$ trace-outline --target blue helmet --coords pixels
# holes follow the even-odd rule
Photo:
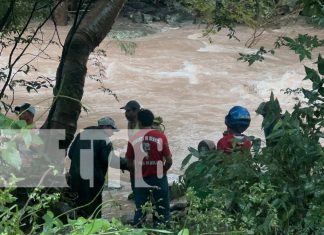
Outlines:
[[[243,132],[249,127],[251,119],[250,114],[247,109],[241,106],[235,106],[230,109],[228,114],[225,118],[225,124],[230,128],[236,132],[241,133]]]

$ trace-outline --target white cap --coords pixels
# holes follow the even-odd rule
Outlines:
[[[22,105],[18,106],[15,107],[15,111],[21,113],[27,111],[28,111],[34,115],[35,115],[36,111],[35,107],[28,103],[23,103]]]
[[[110,117],[106,116],[107,117],[104,117],[98,120],[98,126],[110,126],[114,128],[112,129],[118,129],[116,123],[115,125],[115,121]]]

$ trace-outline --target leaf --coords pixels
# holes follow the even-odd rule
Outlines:
[[[305,50],[305,54],[308,59],[311,59],[312,58],[311,53],[310,51]]]
[[[23,72],[27,75],[30,70],[30,67],[27,63],[26,66],[26,70],[22,70],[22,72]]]
[[[133,42],[121,41],[117,39],[119,43],[119,45],[121,49],[121,51],[122,51],[127,55],[133,55],[135,52],[137,45],[137,44]]]
[[[21,166],[21,161],[20,154],[18,150],[15,142],[11,141],[5,143],[5,148],[0,150],[2,159],[8,164],[18,170],[20,170]]]
[[[324,138],[324,133],[319,133],[316,135],[320,137],[318,138]]]
[[[305,54],[301,52],[299,55],[299,60],[300,62],[304,60],[305,56]]]
[[[188,148],[188,149],[193,156],[199,158],[200,158],[200,154],[199,154],[198,150],[195,149],[191,147]]]
[[[144,229],[145,231],[149,231],[159,233],[168,234],[172,234],[174,233],[166,230],[156,229]],[[133,235],[135,231],[132,231],[132,233]]]
[[[203,164],[200,164],[196,165],[195,169],[192,170],[197,174],[201,174],[206,168],[207,167]]]
[[[314,83],[319,84],[321,80],[318,74],[315,70],[310,68],[306,66],[305,67],[306,77],[303,79],[306,80],[308,79]]]
[[[274,131],[266,138],[269,139],[273,139],[281,137],[284,135],[284,130],[280,129],[275,131]]]
[[[321,87],[318,91],[321,96],[324,96],[324,87]]]
[[[192,154],[188,154],[182,162],[181,165],[181,170],[187,165],[193,155]]]
[[[94,234],[101,231],[103,227],[107,227],[108,223],[108,221],[101,219],[95,219],[90,223],[85,225],[84,235],[85,234]]]
[[[269,53],[263,48],[265,47],[260,47],[260,49],[255,53],[249,54],[239,53],[240,57],[236,60],[242,60],[244,62],[248,62],[250,67],[254,62],[258,61],[262,62],[264,59],[264,57],[262,55]]]
[[[315,94],[311,91],[304,89],[302,89],[302,91],[304,95],[308,100],[309,98],[310,103],[311,102],[315,100],[316,100],[316,94]]]
[[[84,226],[86,224],[87,220],[85,218],[81,217],[79,217],[75,222],[74,220],[74,225],[79,226]]]
[[[289,43],[294,43],[295,42],[292,38],[288,37],[282,37],[282,39]]]
[[[2,129],[6,129],[11,128],[11,126],[15,124],[15,121],[14,120],[7,117],[1,113],[0,114],[0,128]]]
[[[52,229],[54,225],[53,222],[54,215],[51,211],[47,211],[47,213],[41,218],[43,218],[45,222],[43,226],[43,234],[50,234],[51,231],[52,233]]]
[[[261,139],[259,138],[255,138],[255,140],[254,138],[252,142],[253,146],[252,144],[253,150],[256,154],[257,153],[260,151],[261,145]]]
[[[178,234],[179,235],[189,235],[189,230],[185,228],[186,229],[182,229]]]
[[[22,137],[27,148],[29,148],[32,143],[32,136],[30,130],[24,129],[21,134],[22,134]]]
[[[318,70],[321,75],[324,75],[324,60],[321,56],[321,54],[319,54],[317,63],[318,65]]]
[[[19,121],[15,121],[14,124],[20,129],[27,128],[28,125],[27,124],[25,120],[17,120]]]

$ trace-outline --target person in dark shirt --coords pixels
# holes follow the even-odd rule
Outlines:
[[[128,122],[127,126],[128,130],[128,136],[129,138],[136,133],[140,129],[138,124],[137,115],[141,108],[141,106],[138,101],[134,100],[130,100],[124,106],[119,109],[121,109],[125,110],[125,116]],[[120,162],[121,170],[129,170],[126,157],[125,158],[121,157]],[[133,179],[131,174],[130,179],[132,191],[133,192],[129,194],[128,199],[133,201],[134,197],[134,177]]]
[[[139,128],[138,122],[137,115],[141,108],[140,104],[135,100],[130,100],[126,105],[120,108],[125,110],[125,116],[128,122],[128,131],[129,136],[133,135]]]
[[[262,127],[263,128],[267,146],[274,146],[277,144],[278,140],[269,137],[273,132],[273,130],[277,123],[284,118],[284,115],[282,114],[282,110],[280,106],[279,102],[277,98],[275,100],[273,93],[271,93],[270,99],[269,101],[260,103],[256,111],[257,114],[262,115],[263,118]]]
[[[104,117],[98,121],[98,126],[91,126],[86,128],[76,136],[71,145],[68,152],[68,156],[71,160],[71,164],[69,172],[69,178],[68,183],[72,190],[78,194],[78,197],[76,203],[78,207],[82,207],[77,211],[79,215],[87,218],[91,216],[98,218],[102,217],[101,216],[102,192],[108,167],[108,159],[113,147],[109,139],[113,132],[118,130],[116,125],[113,119],[109,117]],[[92,150],[92,154],[81,154],[81,150],[87,151]]]

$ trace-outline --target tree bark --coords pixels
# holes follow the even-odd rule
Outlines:
[[[76,11],[78,7],[79,3],[78,2],[80,1],[76,0],[70,0],[71,9],[72,11]]]
[[[14,6],[16,0],[11,0],[10,4],[7,10],[3,16],[0,20],[0,32],[4,29],[7,24],[9,24],[10,18],[13,12]]]
[[[66,26],[68,23],[68,5],[66,0],[65,0],[61,2],[54,12],[53,17],[57,25],[62,26]],[[54,3],[55,6],[61,0],[60,0],[56,0]]]
[[[67,148],[72,140],[77,128],[77,123],[81,110],[80,102],[83,96],[85,79],[87,70],[87,62],[90,54],[100,43],[107,35],[124,4],[125,0],[98,0],[90,11],[85,13],[85,15],[76,31],[72,27],[65,41],[61,62],[57,70],[56,79],[56,85],[53,90],[54,96],[53,103],[47,119],[42,128],[49,129],[66,129],[66,140],[61,143],[61,148]]]

